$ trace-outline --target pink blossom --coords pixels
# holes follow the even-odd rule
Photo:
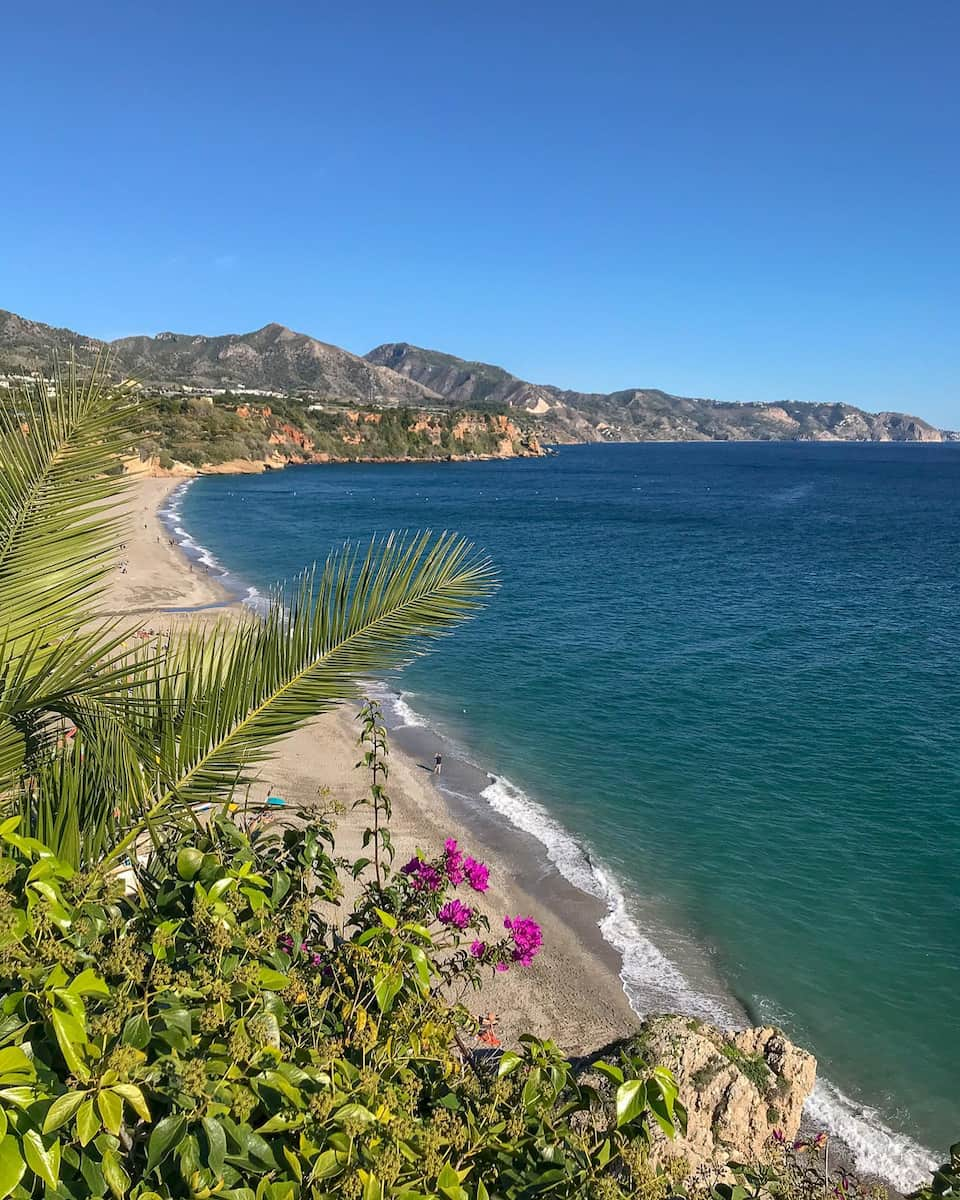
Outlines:
[[[486,943],[476,940],[471,943],[469,950],[471,956],[475,958],[481,958],[486,951]]]
[[[524,967],[530,966],[534,958],[541,948],[542,942],[542,931],[538,924],[529,918],[515,917],[517,918],[504,917],[504,926],[509,932],[514,944],[512,955],[513,961]]]
[[[445,841],[445,868],[447,876],[451,883],[456,886],[463,882],[464,874],[462,853],[458,848],[457,839],[450,838]]]
[[[506,972],[509,968],[507,963],[503,961],[498,961],[495,965],[495,970],[498,972]]]
[[[465,929],[469,924],[473,916],[473,910],[456,898],[443,906],[438,913],[438,920],[445,925],[461,930]]]
[[[413,857],[400,871],[410,877],[413,887],[417,890],[427,890],[435,892],[441,889],[442,880],[436,868],[419,857]]]
[[[463,869],[471,888],[478,892],[485,892],[488,888],[489,871],[486,865],[469,856],[464,860]]]

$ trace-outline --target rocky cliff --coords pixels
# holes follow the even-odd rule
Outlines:
[[[738,404],[672,395],[656,389],[630,389],[609,394],[580,392],[526,382],[491,364],[465,361],[454,356],[401,343],[388,343],[377,347],[366,356],[369,362],[386,367],[443,395],[451,403],[473,406],[504,406],[535,416],[540,423],[542,440],[552,442],[679,440],[823,440],[942,441],[942,432],[920,418],[897,412],[869,413],[848,404],[783,403],[779,404]]]
[[[814,1086],[817,1061],[807,1052],[794,1046],[779,1029],[765,1027],[728,1034],[697,1020],[680,1016],[647,1017],[638,1034],[615,1047],[607,1047],[601,1056],[612,1063],[620,1049],[644,1058],[649,1064],[670,1067],[677,1079],[680,1100],[687,1110],[687,1133],[669,1141],[658,1132],[651,1156],[652,1163],[682,1162],[681,1176],[696,1175],[702,1183],[726,1175],[728,1161],[763,1162],[777,1138],[790,1143],[799,1131],[803,1107]],[[597,1072],[588,1078],[604,1091],[609,1088]]]
[[[260,405],[185,398],[160,397],[155,400],[156,425],[141,442],[141,461],[154,473],[220,473],[277,469],[288,464],[370,461],[463,460],[495,457],[536,456],[543,453],[535,436],[504,414],[469,412],[440,412],[405,407],[380,409],[313,406],[308,410],[299,405],[290,416],[290,405],[281,401]]]

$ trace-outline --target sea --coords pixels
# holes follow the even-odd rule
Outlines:
[[[477,802],[537,839],[558,870],[605,908],[600,931],[620,955],[624,988],[637,1013],[681,1010],[729,1025],[776,1023],[819,1058],[819,1082],[806,1110],[811,1123],[843,1137],[860,1166],[906,1189],[916,1185],[960,1133],[960,444],[646,444],[560,447],[552,457],[487,462],[308,466],[257,476],[202,478],[175,492],[166,515],[187,550],[257,606],[273,584],[342,545],[393,530],[456,530],[490,553],[502,584],[486,610],[425,658],[379,685],[393,723],[431,730],[438,746],[483,768],[487,782]]]

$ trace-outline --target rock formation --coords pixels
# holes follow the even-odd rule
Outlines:
[[[770,1027],[749,1029],[730,1035],[697,1020],[676,1015],[646,1018],[638,1035],[617,1047],[642,1056],[648,1063],[667,1066],[675,1073],[688,1121],[686,1134],[669,1141],[658,1132],[650,1159],[659,1163],[671,1159],[685,1159],[688,1172],[709,1179],[723,1173],[729,1160],[762,1161],[777,1130],[789,1141],[797,1135],[804,1103],[813,1089],[817,1063],[811,1054],[793,1045],[780,1030]],[[609,1047],[601,1057],[615,1062]]]

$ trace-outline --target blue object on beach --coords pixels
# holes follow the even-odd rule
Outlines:
[[[281,807],[285,806],[285,801],[282,797],[276,796],[269,796],[266,802],[268,806]]]

